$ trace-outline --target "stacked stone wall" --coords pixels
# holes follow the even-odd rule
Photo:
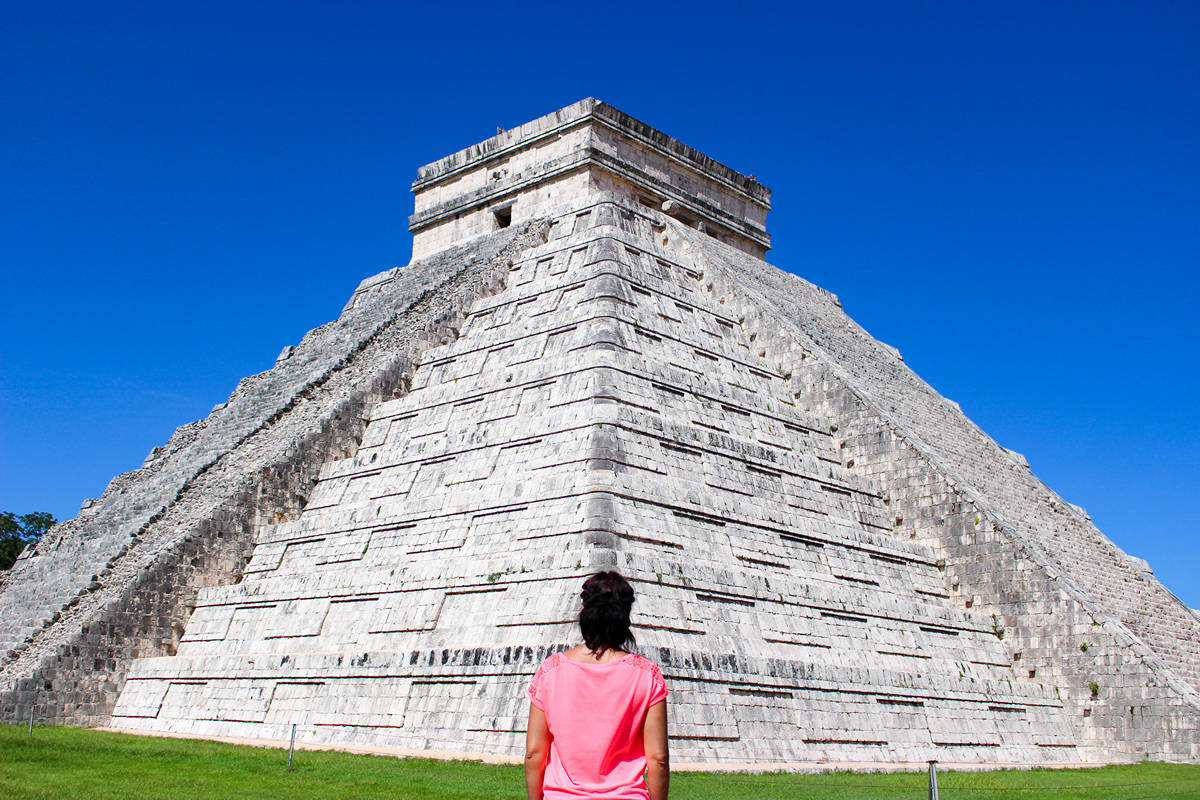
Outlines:
[[[845,315],[830,293],[675,225],[670,234],[688,239],[697,260],[721,266],[704,277],[710,289],[737,312],[763,354],[792,371],[796,397],[811,410],[835,421],[846,463],[876,481],[887,496],[894,533],[926,544],[942,557],[949,589],[972,611],[994,616],[995,630],[1012,651],[1017,678],[1055,685],[1076,725],[1082,752],[1095,760],[1144,757],[1193,760],[1200,757],[1200,703],[1193,688],[1198,666],[1196,620],[1179,601],[1100,533],[1084,516],[1034,478],[1022,460],[995,444],[950,403],[917,378],[893,349],[877,342]]]
[[[354,453],[370,405],[405,391],[414,361],[425,348],[453,339],[461,322],[461,308],[503,286],[510,254],[545,238],[547,225],[537,221],[364,281],[338,320],[309,333],[296,348],[285,348],[274,370],[243,380],[229,400],[205,420],[182,427],[164,448],[153,451],[142,469],[116,477],[102,498],[59,527],[16,563],[0,595],[0,631],[7,648],[0,674],[0,719],[25,718],[36,699],[38,716],[61,722],[93,724],[107,720],[132,657],[170,652],[188,616],[198,588],[234,580],[250,550],[256,525],[293,518],[304,505],[322,463]]]

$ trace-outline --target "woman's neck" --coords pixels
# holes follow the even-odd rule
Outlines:
[[[597,652],[589,649],[584,643],[564,652],[566,657],[570,660],[582,663],[603,664],[619,660],[627,655],[627,651],[617,648],[607,648]]]

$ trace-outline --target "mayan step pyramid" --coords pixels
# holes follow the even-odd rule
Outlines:
[[[1003,449],[844,314],[835,296],[766,263],[768,189],[603,103],[588,99],[422,168],[415,183],[414,262],[364,280],[339,318],[283,351],[272,370],[246,379],[207,419],[187,426],[17,562],[0,592],[3,712],[24,719],[33,703],[52,720],[176,734],[281,741],[295,724],[302,741],[426,751],[521,754],[528,678],[547,653],[576,641],[577,588],[589,572],[615,567],[635,584],[638,649],[662,665],[669,684],[672,754],[681,762],[762,764],[920,762],[1032,763],[1200,758],[1200,620],[1149,573],[1030,473],[1021,456]]]

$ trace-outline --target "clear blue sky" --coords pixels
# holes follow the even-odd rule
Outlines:
[[[838,293],[849,312],[1002,444],[1025,453],[1038,474],[1130,553],[1147,558],[1165,583],[1194,607],[1200,606],[1198,300],[1200,296],[1200,4],[1139,2],[722,4],[503,4],[312,3],[42,3],[8,7],[0,34],[0,234],[5,302],[0,346],[0,511],[49,510],[64,519],[183,423],[205,416],[244,376],[270,367],[280,349],[335,316],[360,278],[409,260],[410,184],[417,166],[591,94],[760,179],[774,190],[772,262]]]

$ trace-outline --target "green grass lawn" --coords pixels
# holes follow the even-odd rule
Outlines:
[[[175,798],[226,800],[241,798],[293,800],[386,798],[390,800],[524,799],[520,767],[297,750],[293,770],[287,770],[285,751],[192,740],[141,737],[71,728],[36,728],[31,738],[24,727],[1,725],[0,730],[0,798],[81,798],[136,800]],[[1200,766],[1150,763],[1085,770],[996,771],[984,773],[940,772],[939,781],[943,800],[1139,800],[1143,798],[1200,798]],[[724,800],[802,798],[809,800],[914,800],[928,797],[925,773],[730,774],[678,773],[671,780],[674,800]]]

